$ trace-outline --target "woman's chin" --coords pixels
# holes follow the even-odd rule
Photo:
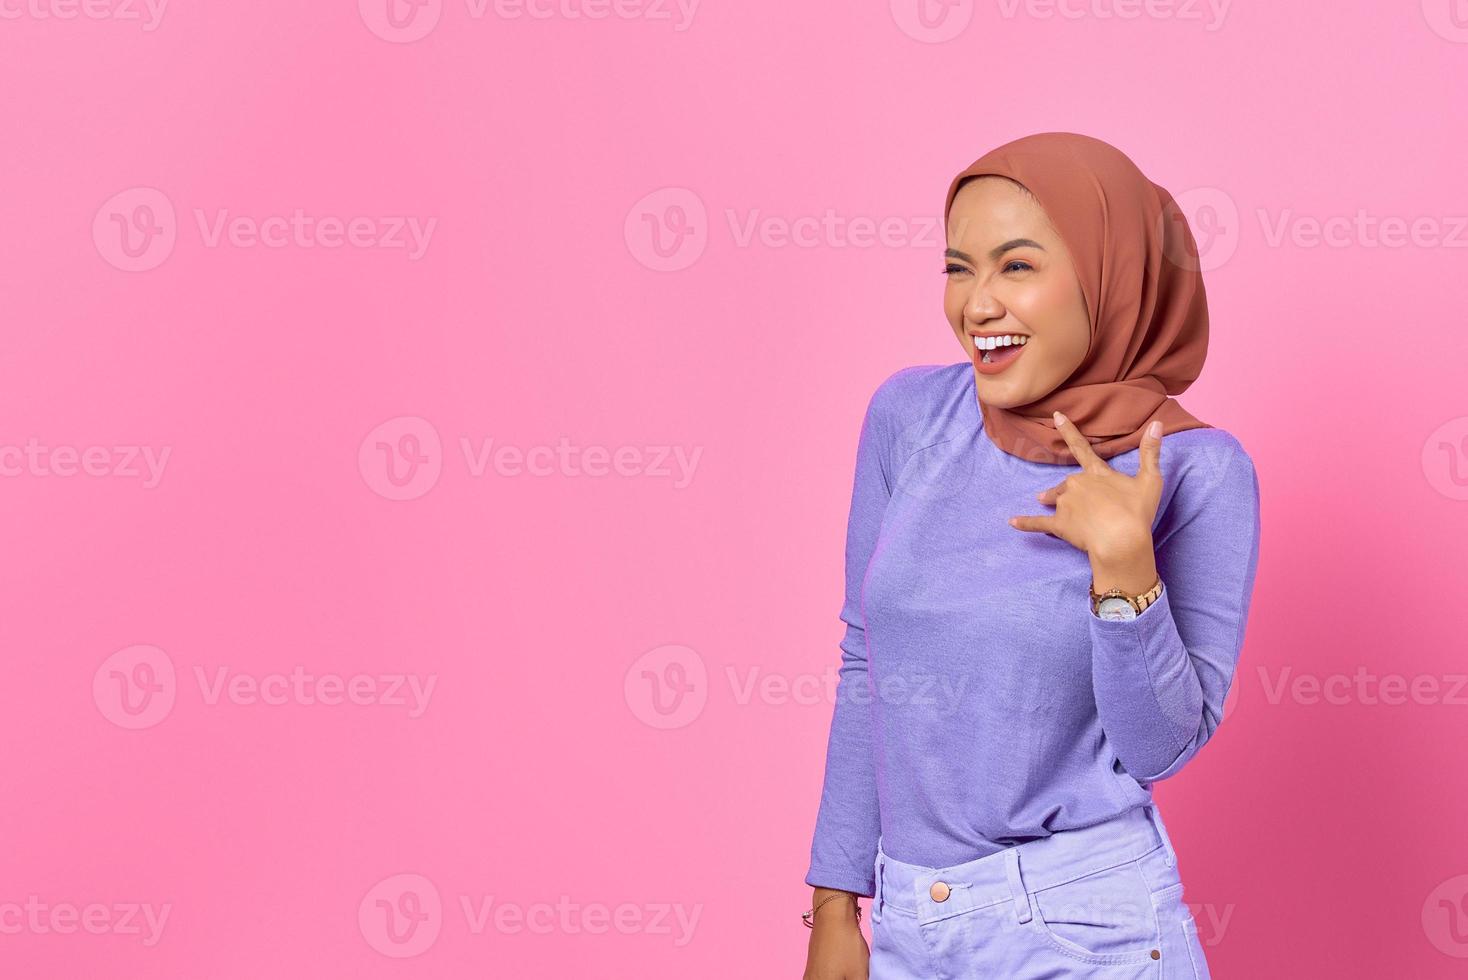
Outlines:
[[[1027,404],[1034,399],[1028,395],[1023,386],[1014,384],[1010,379],[986,376],[976,371],[976,391],[978,400],[991,407],[1009,409]]]

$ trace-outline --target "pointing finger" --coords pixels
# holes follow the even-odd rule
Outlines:
[[[1054,417],[1056,427],[1066,442],[1077,462],[1084,470],[1109,469],[1108,465],[1098,456],[1080,431],[1068,418],[1056,410]]]
[[[1022,515],[1009,518],[1009,525],[1023,531],[1036,531],[1055,534],[1056,518],[1052,515]]]

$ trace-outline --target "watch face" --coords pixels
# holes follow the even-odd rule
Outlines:
[[[1125,599],[1113,596],[1101,600],[1098,604],[1097,614],[1100,618],[1110,620],[1127,620],[1136,618],[1137,614],[1131,603]]]

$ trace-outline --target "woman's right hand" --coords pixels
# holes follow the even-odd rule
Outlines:
[[[802,980],[869,980],[869,949],[856,915],[857,902],[839,897],[826,903],[814,914],[805,972]],[[833,894],[844,894],[831,889],[817,888],[814,893],[812,907]]]

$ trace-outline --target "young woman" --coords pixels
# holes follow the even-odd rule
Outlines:
[[[1260,543],[1258,485],[1251,459],[1231,433],[1198,420],[1173,399],[1199,376],[1206,354],[1209,317],[1193,237],[1171,197],[1114,147],[1083,135],[1046,132],[1000,146],[955,177],[948,190],[945,312],[968,361],[899,370],[877,387],[861,427],[847,541],[842,663],[807,883],[815,888],[806,978],[1150,978],[1200,980],[1210,977],[1173,850],[1150,790],[1193,758],[1219,727],[1244,635]],[[871,897],[872,948],[862,938],[858,897]]]

